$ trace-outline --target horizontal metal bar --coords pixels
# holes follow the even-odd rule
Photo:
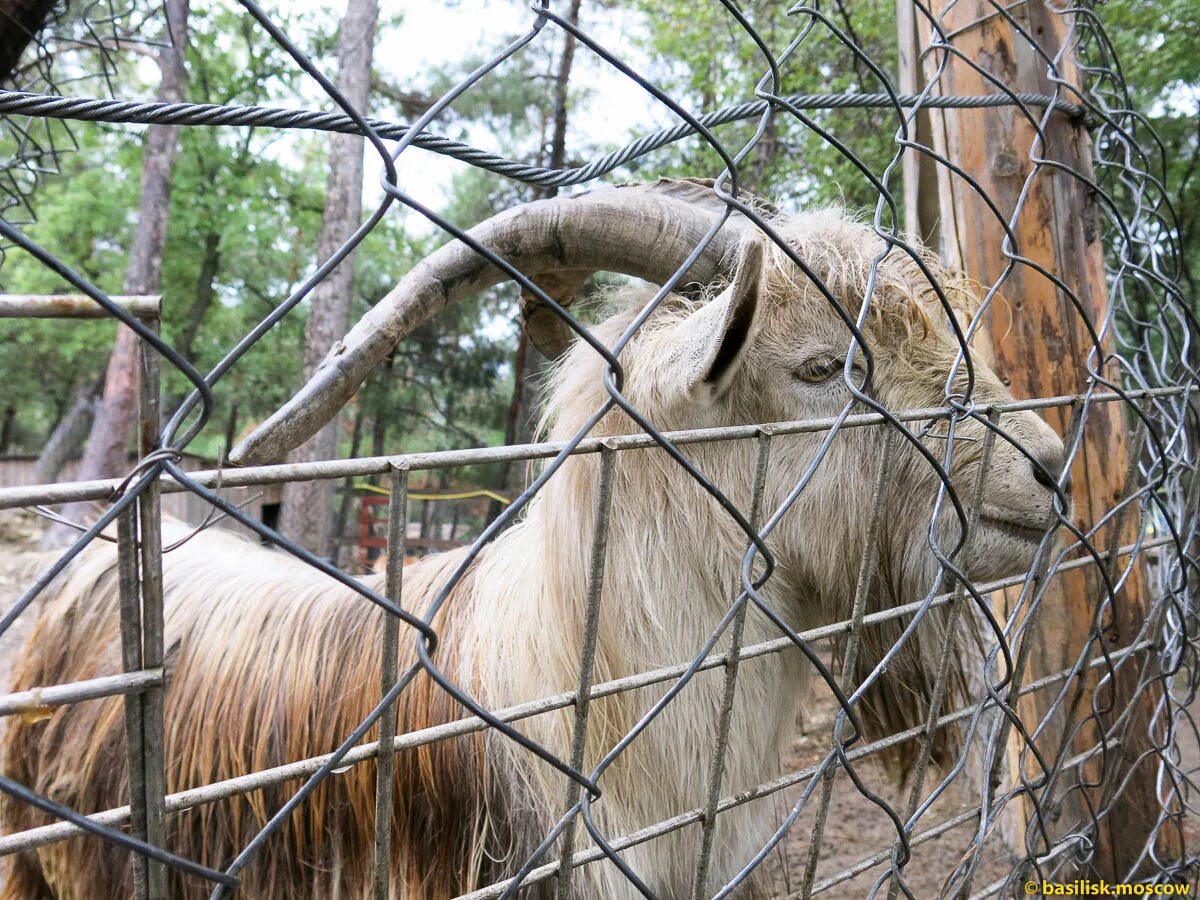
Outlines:
[[[419,471],[511,461],[551,458],[563,450],[567,442],[546,442],[533,444],[478,448],[387,456],[199,471],[188,475],[204,488],[256,486],[308,480],[340,479],[385,474],[395,467]],[[0,488],[0,509],[106,499],[120,485],[120,478],[92,481]],[[674,445],[753,439],[765,434],[785,435],[828,431],[838,423],[837,416],[786,422],[685,430],[664,433]],[[634,434],[582,440],[572,455],[594,454],[607,447],[618,451],[646,449],[657,445],[649,434]],[[976,406],[978,414],[1016,412],[1069,406],[1085,399],[1086,394],[1051,397]],[[893,416],[901,422],[943,418],[955,412],[947,406],[896,411]],[[1128,392],[1126,396],[1131,400],[1182,395],[1189,387],[1177,386]],[[878,425],[887,421],[879,412],[847,416],[840,427],[851,428]],[[160,481],[162,493],[181,493],[188,488],[166,477]],[[1096,392],[1089,401],[1101,403],[1126,399],[1115,392]]]
[[[165,801],[168,814],[312,775],[332,757],[329,753],[169,795]],[[479,717],[470,717],[397,736],[393,742],[393,751],[401,751],[484,730],[488,727]],[[0,837],[0,857],[72,838],[82,832],[77,826],[62,822]],[[689,668],[687,662],[597,684],[588,694],[592,700],[647,687],[680,677]],[[511,722],[571,706],[577,700],[574,690],[495,711],[497,720]],[[796,645],[787,637],[745,646],[738,655],[739,662],[778,653]],[[825,640],[850,631],[852,619],[801,632],[798,637],[809,643]],[[916,612],[924,604],[920,601],[865,616],[862,625],[871,626]],[[378,756],[378,742],[368,742],[352,749],[339,763],[348,767]],[[94,814],[91,818],[102,824],[121,824],[129,819],[128,805]],[[979,585],[976,589],[983,593],[1021,584],[1025,576],[1016,576]],[[1171,539],[1167,537],[1119,548],[1118,556],[1168,543]],[[703,661],[697,671],[706,671],[727,664],[727,654],[713,654]],[[880,748],[907,740],[921,733],[919,728],[878,741]],[[1060,565],[1055,573],[1095,563],[1089,555]],[[937,596],[930,604],[931,609],[951,602],[953,592]],[[1110,655],[1114,659],[1150,645],[1146,643]],[[1026,687],[1033,691],[1049,682],[1045,678]]]
[[[1033,861],[1033,867],[1038,868],[1043,867],[1057,858],[1068,854],[1077,844],[1082,842],[1082,835],[1076,833],[1071,835],[1067,835],[1061,840],[1047,853],[1037,857]],[[970,897],[970,900],[984,900],[999,893],[1008,882],[1007,876],[985,887],[980,891]],[[1119,745],[1122,741],[1112,740],[1111,745]]]
[[[760,799],[811,779],[820,771],[820,764],[814,764],[777,779],[723,798],[717,808],[717,813]],[[609,841],[612,848],[619,851],[657,838],[701,821],[705,809],[695,808],[666,820]],[[853,762],[920,736],[924,731],[923,724],[846,752],[847,759]],[[1072,668],[1051,675],[1025,686],[1018,694],[1022,697],[1077,675],[1080,670]],[[455,900],[491,900],[501,895],[510,883],[508,879],[459,897]],[[523,886],[553,878],[560,864],[556,861],[533,870],[524,880]],[[940,717],[933,726],[938,729],[970,717],[978,705],[973,704]],[[573,868],[603,859],[606,854],[596,847],[576,854],[571,862]],[[1110,659],[1119,659],[1152,646],[1147,641],[1110,655]],[[1085,670],[1107,664],[1103,656],[1089,660]]]
[[[111,314],[90,297],[83,295],[32,295],[0,294],[0,319],[19,318],[48,318],[101,319],[110,318]],[[159,319],[161,312],[161,297],[156,295],[110,296],[115,304],[138,318],[149,320]]]
[[[60,685],[55,685],[0,695],[0,717],[35,712],[43,709],[113,696],[142,693],[146,688],[162,686],[163,680],[162,668],[152,668]]]
[[[870,857],[866,857],[823,880],[813,887],[810,897],[820,894],[877,866],[890,860],[893,851],[889,848]],[[970,809],[910,837],[909,846],[914,847],[941,836],[966,823],[977,819],[982,809],[981,805],[976,805]],[[1091,748],[1064,762],[1061,769],[1065,771],[1082,764],[1094,755],[1095,748]],[[1120,745],[1121,740],[1113,738],[1108,743],[1108,747],[1112,749]],[[801,896],[800,891],[789,895],[785,900],[798,900]]]
[[[0,113],[118,123],[241,126],[319,130],[361,135],[358,123],[343,113],[316,110],[74,97],[15,91],[0,91]],[[586,183],[657,149],[697,133],[693,123],[684,122],[643,135],[620,149],[595,157],[583,165],[566,168],[549,168],[509,159],[427,131],[411,137],[409,125],[371,118],[368,123],[385,141],[411,138],[414,145],[519,181],[544,186],[566,186]],[[1061,98],[1037,93],[994,93],[979,95],[899,95],[888,93],[830,92],[786,95],[783,99],[790,107],[809,109],[869,108],[981,108],[1025,104],[1041,108],[1052,107],[1072,118],[1088,123],[1086,110]],[[767,100],[755,100],[701,114],[696,121],[709,128],[762,115],[770,107]]]

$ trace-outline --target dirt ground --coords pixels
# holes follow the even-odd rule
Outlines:
[[[896,829],[885,813],[856,790],[843,771],[836,778],[815,881],[819,882],[893,846]],[[27,516],[0,512],[0,610],[7,609],[36,569],[38,555],[33,551],[40,528],[37,521]],[[960,861],[974,831],[970,822],[914,848],[912,860],[905,870],[906,885],[918,900],[939,896],[944,879]],[[798,895],[803,879],[817,802],[815,797],[771,859],[766,863],[780,898]],[[810,701],[798,726],[788,770],[797,770],[820,761],[827,747],[836,707],[826,699]],[[868,787],[896,809],[904,811],[909,790],[890,781],[877,761],[866,759],[855,768]],[[16,655],[31,626],[33,615],[26,613],[0,641],[0,693],[9,690],[9,677]],[[976,891],[1000,879],[1009,871],[1013,860],[1001,841],[990,841],[973,882]],[[943,821],[969,808],[968,798],[954,785],[923,818],[926,827]],[[839,898],[865,897],[884,866],[878,865],[829,889],[824,896]],[[764,815],[778,815],[795,804],[804,786],[799,786],[759,802]],[[0,887],[5,870],[0,860]],[[931,774],[926,790],[934,784]]]

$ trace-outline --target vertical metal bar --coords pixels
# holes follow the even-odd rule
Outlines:
[[[879,534],[884,504],[884,488],[892,463],[899,434],[895,429],[889,428],[884,438],[884,444],[874,474],[871,502],[872,517],[868,528],[857,578],[851,617],[851,624],[842,671],[841,688],[845,694],[853,690],[853,675],[861,645],[865,612],[869,593],[876,571],[879,553]],[[823,832],[827,819],[837,768],[829,766],[824,773],[816,816],[808,851],[800,894],[804,898],[811,897],[822,846]],[[833,741],[837,739],[836,729],[832,735]]]
[[[397,710],[394,702],[384,712],[380,719],[376,785],[373,888],[375,900],[389,900],[390,891],[394,756],[393,742],[397,726]],[[387,598],[399,606],[401,600],[407,517],[409,469],[397,467],[391,471],[387,541],[387,556],[385,591]],[[382,632],[381,694],[387,694],[396,683],[398,668],[398,643],[400,622],[398,618],[385,612]]]
[[[150,668],[162,667],[164,659],[164,632],[161,511],[159,482],[155,479],[139,497],[143,665]],[[164,726],[164,687],[152,686],[142,693],[144,756],[146,791],[146,841],[157,847],[165,846],[165,798],[167,791],[165,771]],[[140,346],[141,372],[140,380],[139,453],[143,458],[156,449],[160,418],[160,361],[156,351],[144,341]],[[147,860],[147,895],[150,900],[165,900],[167,892],[167,870],[163,863]],[[157,333],[160,321],[156,318],[145,323]]]
[[[136,513],[131,506],[117,517],[118,575],[122,664],[125,672],[142,670],[141,616],[138,576]],[[131,816],[129,825],[131,836],[145,840],[146,804],[143,749],[143,714],[141,697],[138,693],[124,696],[125,739]],[[131,856],[135,900],[145,900],[147,893],[146,858],[134,852]]]
[[[950,662],[954,659],[956,642],[954,636],[966,606],[964,602],[965,587],[960,581],[956,586],[949,606],[947,628],[920,746],[905,814],[906,826],[916,812],[921,799],[936,732],[936,725],[950,672]],[[967,536],[977,528],[978,518],[997,433],[989,427],[984,434],[979,469],[973,488],[971,505],[968,511]],[[898,875],[893,876],[889,885],[888,900],[893,900],[899,893],[900,884]],[[1000,415],[993,411],[987,416],[992,425],[996,425]]]
[[[615,459],[615,452],[606,446],[601,451],[594,529],[587,589],[587,604],[580,656],[579,678],[577,687],[571,761],[572,769],[579,770],[583,765],[584,759],[599,617],[609,527]],[[556,896],[556,900],[569,900],[573,869],[571,865],[578,822],[574,819],[563,829]],[[570,810],[579,800],[580,784],[568,778],[564,810]]]
[[[730,725],[734,703],[748,603],[743,603],[730,626],[730,643],[724,667],[724,680],[716,743],[711,754],[708,778],[708,794],[702,823],[702,830],[692,891],[692,900],[698,900],[706,891],[724,768],[728,750]],[[760,524],[763,496],[770,452],[771,435],[764,433],[759,434],[749,520],[751,527],[757,530]],[[733,587],[735,599],[742,594],[740,571]]]

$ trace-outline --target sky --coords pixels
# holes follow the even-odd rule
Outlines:
[[[383,17],[402,17],[400,24],[381,27],[375,49],[375,69],[398,89],[417,88],[424,84],[423,74],[430,68],[458,62],[468,56],[500,51],[513,37],[526,31],[536,18],[526,2],[465,0],[450,4],[408,2],[392,6],[384,4]],[[603,97],[603,103],[581,102],[571,109],[569,143],[621,147],[634,135],[673,123],[670,116],[642,89],[580,45],[576,53],[572,75],[573,83],[586,85],[591,95]],[[398,168],[401,186],[433,206],[441,205],[452,175],[467,165],[418,148],[411,148],[402,155]],[[627,35],[635,14],[610,10],[586,11],[580,25],[605,45],[619,48],[632,64],[642,64],[636,45]],[[343,4],[333,7],[311,0],[284,0],[265,10],[342,14]],[[367,152],[365,170],[366,201],[377,202],[383,194],[378,185],[382,167],[377,155]],[[500,151],[501,144],[481,126],[468,135],[469,142],[484,149]],[[535,40],[561,47],[561,31],[550,23]],[[332,105],[312,84],[305,104],[324,108]],[[374,114],[382,116],[386,111],[378,108]],[[436,120],[429,129],[438,132]]]
[[[425,86],[429,68],[454,66],[465,58],[499,52],[518,35],[527,31],[536,19],[527,2],[465,0],[453,3],[421,3],[383,4],[373,65],[377,73],[396,88],[415,92]],[[583,145],[611,149],[625,145],[632,137],[674,123],[674,118],[641,88],[583,46],[577,46],[571,82],[588,90],[575,93],[569,124],[568,147]],[[397,164],[399,187],[433,209],[445,206],[453,176],[466,169],[468,164],[411,146],[403,153]],[[603,45],[620,50],[622,58],[639,69],[645,62],[628,33],[636,26],[635,13],[602,10],[590,15],[586,10],[580,25]],[[337,20],[345,10],[343,1],[331,6],[311,0],[279,0],[274,4],[262,4],[267,13],[297,13]],[[384,198],[379,182],[383,166],[375,150],[364,147],[364,217]],[[291,104],[329,110],[335,106],[311,79]],[[286,134],[270,145],[268,152],[280,159],[302,152],[302,137]],[[481,124],[475,124],[465,137],[470,144],[498,152],[503,144]],[[396,205],[388,215],[402,217],[406,228],[415,234],[438,231],[432,224]],[[556,59],[562,44],[562,32],[551,23],[535,39],[543,50],[551,41]],[[375,117],[408,121],[392,112],[383,99],[371,111]],[[487,329],[495,339],[513,328],[508,319],[495,321]],[[429,127],[435,134],[440,131],[436,121]],[[217,0],[235,6],[237,0]]]

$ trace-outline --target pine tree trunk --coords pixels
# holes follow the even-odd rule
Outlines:
[[[506,415],[505,444],[526,443],[533,439],[534,412],[540,404],[539,378],[549,361],[527,339],[522,329],[514,357],[514,383],[509,406]],[[565,31],[563,47],[555,72],[551,132],[547,162],[549,168],[562,168],[565,163],[565,150],[568,121],[568,91],[576,43],[574,36]],[[517,464],[505,461],[500,467],[499,486],[502,493],[508,492],[513,483],[525,479],[529,463]],[[567,22],[578,24],[581,0],[572,0],[566,15]],[[489,522],[498,516],[503,508],[499,501],[489,501],[487,516]],[[550,185],[538,193],[542,199],[557,196],[558,188]]]
[[[221,452],[221,456],[223,463],[228,463],[228,455],[236,440],[239,409],[239,403],[235,401],[231,403],[227,419],[224,440],[223,448]]]
[[[353,477],[347,477],[342,483],[342,493],[327,551],[328,557],[334,560],[335,564],[342,565],[344,561],[341,554],[345,540],[347,527],[350,523],[356,497]],[[350,457],[356,457],[360,450],[365,419],[365,411],[360,403],[355,413],[350,450]]]
[[[14,405],[9,404],[5,407],[0,425],[0,454],[7,454],[11,445],[17,410]]]
[[[564,42],[555,77],[554,94],[554,106],[552,116],[553,125],[549,161],[549,168],[563,168],[565,161],[565,148],[568,117],[568,88],[573,64],[576,42],[574,35],[569,32],[564,32]],[[572,25],[578,24],[581,5],[581,0],[572,0],[565,19]],[[543,195],[548,198],[557,195],[559,188],[552,186],[546,188]]]
[[[204,320],[215,298],[215,287],[221,259],[220,246],[221,234],[216,231],[212,231],[204,236],[201,263],[196,283],[195,294],[185,316],[175,347],[181,355],[191,361],[194,344]]]
[[[138,409],[139,369],[139,340],[132,330],[120,325],[106,371],[102,398],[97,408],[77,478],[87,480],[121,476],[128,468],[128,451]],[[148,128],[145,139],[137,229],[131,246],[123,291],[131,296],[159,293],[170,201],[172,169],[177,150],[179,126],[158,125]],[[166,0],[168,35],[158,56],[161,78],[156,100],[179,103],[184,97],[186,78],[184,63],[187,40],[188,0]],[[90,512],[88,504],[70,504],[63,513],[69,519],[86,519]],[[67,540],[73,531],[59,526],[48,531],[46,539],[54,543]]]
[[[320,260],[330,258],[359,225],[362,211],[363,139],[357,136],[333,135],[330,140],[330,164],[323,221],[318,251]],[[353,287],[353,253],[312,291],[307,327],[302,379],[307,380],[332,346],[347,330]],[[367,111],[375,30],[378,13],[377,0],[349,0],[341,27],[337,86],[349,102],[362,113]],[[329,481],[286,483],[282,495],[281,529],[284,535],[316,553],[326,552],[333,510],[334,483]],[[339,427],[336,417],[310,440],[289,454],[289,462],[301,462],[334,458],[337,454]]]
[[[221,262],[220,245],[221,234],[211,231],[204,236],[202,257],[196,281],[195,292],[174,338],[173,346],[182,357],[195,364],[194,346],[204,320],[216,297],[216,281]],[[191,388],[190,383],[185,390],[174,393],[164,400],[163,407],[167,415],[174,412],[184,402]]]
[[[99,382],[79,384],[75,390],[72,405],[56,425],[43,447],[35,466],[34,475],[35,484],[53,483],[65,465],[82,446],[87,437],[100,391]]]

